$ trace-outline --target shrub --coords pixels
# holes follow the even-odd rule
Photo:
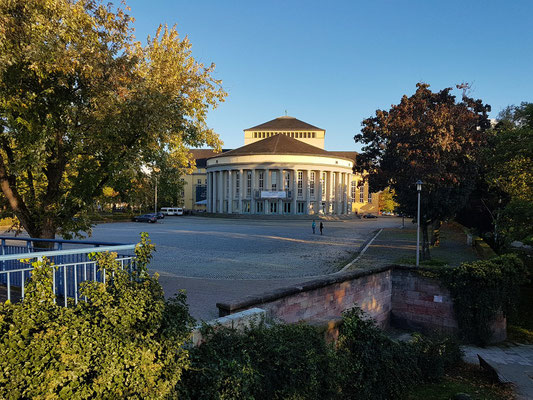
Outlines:
[[[191,368],[186,371],[178,388],[179,398],[196,399],[322,399],[331,398],[331,350],[316,329],[305,324],[287,325],[275,325],[268,327],[263,323],[241,332],[232,329],[220,327],[204,327],[203,336],[207,339],[201,346],[190,350]]]
[[[50,399],[59,398],[78,399],[101,398],[156,399],[166,398],[180,378],[183,370],[188,366],[188,355],[182,344],[188,339],[191,319],[188,313],[184,294],[180,294],[169,302],[165,302],[162,289],[157,280],[145,273],[153,246],[144,233],[136,251],[139,270],[134,280],[121,269],[113,254],[102,253],[96,256],[101,268],[105,268],[110,278],[106,283],[92,282],[84,283],[81,291],[89,300],[65,307],[55,304],[52,286],[52,269],[49,261],[35,263],[25,300],[21,303],[0,305],[0,397],[7,399]]]
[[[437,382],[443,377],[445,372],[459,363],[462,358],[462,352],[459,343],[451,337],[441,337],[437,336],[433,337],[425,336],[418,333],[414,333],[412,339],[409,344],[417,359],[417,365],[420,372],[420,378],[425,382]]]
[[[527,280],[527,270],[523,263],[516,255],[507,254],[487,260],[483,260],[470,263],[463,263],[459,267],[441,270],[440,277],[449,290],[454,301],[454,308],[460,331],[464,339],[484,345],[489,342],[492,335],[490,325],[500,312],[506,317],[515,310],[518,300],[519,286]]]
[[[411,345],[407,343],[398,343],[391,340],[377,327],[371,319],[365,319],[361,310],[356,307],[344,313],[337,347],[336,362],[339,373],[337,377],[339,389],[342,393],[342,398],[351,399],[397,399],[405,397],[408,388],[419,380],[420,372],[417,363],[417,357]]]

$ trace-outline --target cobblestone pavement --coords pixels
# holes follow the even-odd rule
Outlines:
[[[324,235],[312,234],[311,221],[293,220],[247,220],[195,217],[168,217],[156,224],[137,223],[129,222],[97,225],[93,230],[92,240],[124,242],[138,242],[140,231],[147,231],[157,248],[152,263],[152,270],[175,277],[213,278],[222,279],[272,279],[309,277],[334,272],[342,267],[376,229],[399,225],[399,218],[381,218],[373,220],[355,220],[325,221]]]
[[[474,364],[479,364],[477,355],[479,354],[482,358],[495,368],[502,377],[508,381],[513,382],[516,388],[518,399],[533,399],[533,345],[502,345],[500,346],[494,346],[483,348],[468,346],[462,347],[465,353],[464,358],[466,362]]]

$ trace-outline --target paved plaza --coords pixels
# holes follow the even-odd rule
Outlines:
[[[120,223],[99,224],[93,228],[92,240],[127,242],[137,242],[141,231],[147,231],[157,248],[150,269],[160,274],[160,281],[167,295],[171,295],[180,289],[186,289],[192,315],[199,319],[209,319],[217,317],[216,302],[229,301],[311,279],[340,269],[372,234],[376,229],[399,226],[401,220],[396,218],[360,219],[325,221],[324,235],[312,234],[311,220],[269,220],[186,217],[167,217],[155,224],[126,222]]]

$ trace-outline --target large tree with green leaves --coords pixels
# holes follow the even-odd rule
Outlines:
[[[391,107],[389,111],[377,110],[376,115],[363,121],[361,133],[354,136],[356,141],[363,143],[363,151],[358,157],[357,168],[361,171],[368,171],[370,186],[373,192],[389,187],[395,191],[395,199],[399,204],[400,211],[408,215],[416,216],[417,212],[416,180],[423,180],[421,208],[421,224],[423,235],[422,258],[429,258],[428,226],[439,221],[453,216],[465,203],[474,185],[478,169],[478,154],[486,139],[486,130],[491,126],[487,114],[491,107],[483,104],[481,100],[475,100],[463,94],[460,103],[452,93],[452,88],[447,88],[437,92],[431,92],[428,84],[418,83],[416,93],[409,97],[404,95],[400,103]]]
[[[177,164],[185,166],[189,161],[187,146],[207,145],[220,148],[219,138],[206,124],[207,111],[223,100],[226,94],[212,74],[214,65],[204,66],[194,60],[188,38],[181,39],[174,28],[160,27],[155,36],[142,45],[133,36],[132,19],[125,9],[103,4],[98,0],[0,0],[0,184],[6,211],[15,215],[25,230],[33,237],[52,238],[58,233],[64,235],[75,234],[90,228],[87,212],[108,182],[125,169],[139,169],[143,165],[154,163],[151,156],[163,152],[170,154]]]
[[[492,133],[485,154],[485,179],[489,189],[500,194],[499,198],[505,200],[495,203],[492,212],[496,226],[494,239],[497,244],[507,244],[512,241],[516,240],[533,243],[533,103],[523,103],[519,106],[510,106],[500,113],[498,123]]]

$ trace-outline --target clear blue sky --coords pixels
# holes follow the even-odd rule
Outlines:
[[[160,23],[176,24],[181,37],[187,35],[192,42],[194,58],[206,64],[213,62],[217,65],[215,76],[223,81],[223,87],[228,93],[227,101],[209,115],[208,123],[222,138],[225,148],[235,148],[243,145],[243,129],[268,121],[285,113],[322,128],[326,129],[326,150],[359,150],[352,137],[360,130],[361,121],[375,112],[398,102],[403,94],[412,94],[418,81],[428,82],[434,91],[463,82],[470,82],[474,86],[471,95],[491,105],[493,118],[505,106],[526,101],[533,102],[533,0],[490,1],[421,0],[359,1],[285,1],[127,0],[135,21],[136,37],[144,42],[148,34],[154,34]]]

